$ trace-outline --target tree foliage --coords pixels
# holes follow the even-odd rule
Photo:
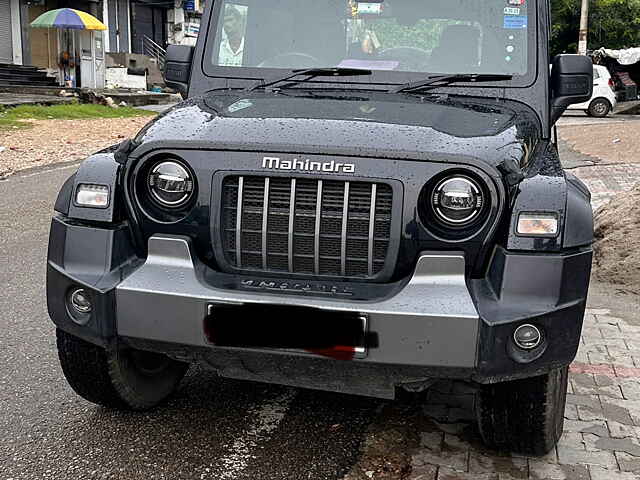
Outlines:
[[[640,47],[640,0],[590,0],[589,31],[589,49],[596,49],[602,47],[614,49]],[[579,30],[581,6],[581,0],[551,0],[552,6],[552,33],[551,46],[553,54],[562,53],[575,53],[577,49]]]

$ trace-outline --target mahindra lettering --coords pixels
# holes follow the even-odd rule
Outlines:
[[[549,3],[543,0],[215,0],[207,3],[196,47],[169,46],[165,80],[186,99],[150,123],[135,138],[89,157],[63,186],[56,201],[48,254],[47,296],[63,371],[72,388],[86,400],[114,408],[142,410],[157,406],[176,389],[190,364],[205,365],[225,377],[391,399],[399,389],[420,393],[442,378],[466,382],[477,388],[476,412],[481,436],[492,448],[540,456],[553,448],[562,433],[568,369],[579,345],[592,261],[593,222],[589,191],[576,177],[562,170],[552,130],[566,107],[590,99],[594,70],[588,58],[567,54],[548,61]]]

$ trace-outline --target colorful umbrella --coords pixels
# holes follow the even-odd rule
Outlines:
[[[89,30],[107,30],[107,27],[95,17],[85,12],[74,9],[67,8],[63,8],[45,12],[32,22],[31,26],[37,28],[55,28],[66,29]]]

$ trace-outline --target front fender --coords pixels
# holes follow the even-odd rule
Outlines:
[[[518,187],[512,206],[512,212],[506,249],[513,251],[559,252],[589,246],[594,242],[594,230],[593,213],[591,205],[591,196],[586,186],[575,176],[563,170],[555,145],[549,143],[538,150],[537,155],[525,178]],[[516,232],[519,215],[524,212],[534,212],[557,213],[559,222],[559,234],[553,238],[519,236]]]
[[[119,203],[119,192],[118,177],[120,165],[116,160],[112,152],[101,152],[93,155],[84,160],[80,165],[78,171],[67,180],[61,189],[55,203],[54,210],[73,219],[93,222],[110,223],[119,220],[118,213],[122,207]],[[97,208],[85,207],[75,204],[77,187],[82,184],[91,184],[104,185],[109,188],[110,200],[108,208]]]

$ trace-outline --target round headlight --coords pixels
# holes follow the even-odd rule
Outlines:
[[[150,171],[148,179],[149,189],[154,200],[162,206],[174,208],[184,205],[190,198],[193,192],[194,187],[194,183],[188,170],[179,163],[172,161],[165,161],[157,165]]]
[[[462,176],[456,176],[445,179],[438,183],[433,191],[432,206],[437,218],[449,226],[454,227],[463,227],[470,224],[479,216],[483,209],[484,203],[484,199],[482,190],[478,184],[470,178]]]

